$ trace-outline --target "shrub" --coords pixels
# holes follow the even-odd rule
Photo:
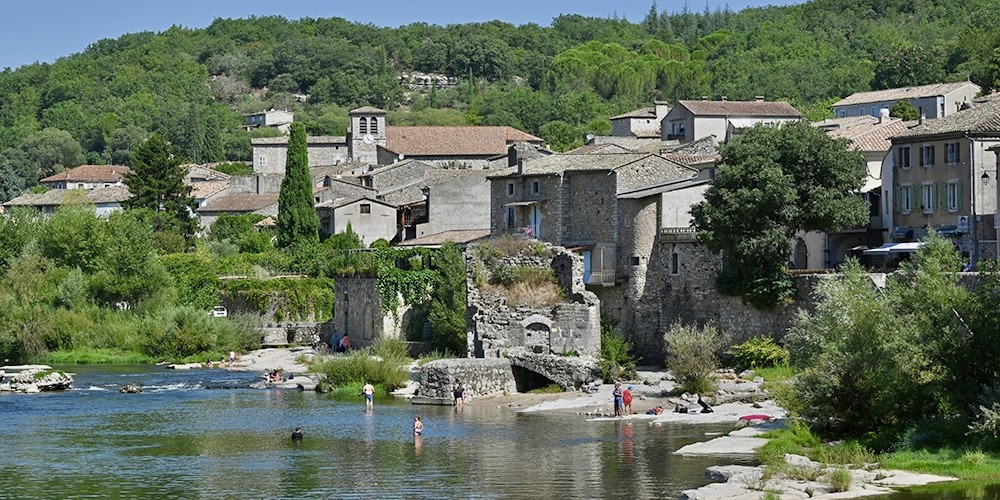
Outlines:
[[[383,337],[376,341],[372,348],[375,355],[383,359],[400,361],[401,362],[409,362],[409,357],[408,348],[406,342],[400,339]]]
[[[849,470],[841,468],[835,470],[831,473],[829,483],[833,492],[843,492],[848,490],[851,488],[853,481],[853,475]]]
[[[545,283],[537,285],[532,285],[528,283],[518,282],[507,288],[503,289],[503,293],[506,295],[509,305],[514,306],[541,307],[548,307],[565,301],[565,297],[561,289],[556,285],[552,283]]]
[[[772,337],[768,336],[752,338],[741,344],[732,347],[725,352],[731,357],[734,365],[741,369],[752,369],[788,365],[790,355],[788,350],[776,344]]]
[[[664,337],[667,353],[666,364],[672,371],[682,390],[693,393],[704,393],[713,391],[715,387],[714,374],[718,366],[717,351],[724,345],[726,337],[718,328],[711,326],[700,327],[684,325],[676,322],[665,332]]]
[[[636,359],[632,353],[633,347],[632,343],[625,339],[616,327],[602,322],[601,333],[601,347],[599,365],[602,371],[602,375],[605,381],[634,378],[635,374]]]
[[[516,269],[510,266],[501,263],[493,266],[490,270],[490,282],[493,284],[500,285],[506,287],[510,287],[518,281],[518,273]]]
[[[359,350],[344,356],[333,357],[310,365],[310,371],[322,374],[320,388],[327,391],[352,384],[360,384],[366,381],[390,391],[404,385],[409,379],[409,374],[406,368],[399,359],[377,359],[366,350]]]

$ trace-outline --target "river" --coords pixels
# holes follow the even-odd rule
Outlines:
[[[345,401],[310,392],[249,389],[258,373],[217,370],[174,371],[154,367],[69,367],[76,375],[73,391],[31,395],[0,394],[0,458],[0,498],[172,497],[197,498],[676,498],[682,490],[705,484],[704,468],[715,463],[734,463],[715,458],[683,458],[670,453],[685,444],[706,439],[705,432],[728,430],[732,426],[650,425],[645,422],[586,422],[584,416],[516,413],[480,398],[458,413],[451,407],[416,406],[393,398],[377,399],[374,413],[363,412],[363,400]],[[412,436],[413,416],[422,414],[426,432],[419,443]],[[120,394],[117,389],[132,382],[144,387],[141,394]],[[305,438],[296,446],[289,437],[295,426],[302,426]]]

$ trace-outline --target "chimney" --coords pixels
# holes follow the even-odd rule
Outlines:
[[[879,111],[879,116],[878,123],[881,123],[880,124],[889,119],[890,115],[890,112],[888,108],[881,108]]]
[[[517,172],[516,170],[517,175],[523,175],[523,171],[524,159],[520,157],[517,161]]]
[[[763,102],[764,100],[764,96],[762,95],[759,95],[755,96],[755,101],[758,102]]]

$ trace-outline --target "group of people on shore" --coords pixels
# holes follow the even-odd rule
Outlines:
[[[632,391],[633,387],[631,385],[623,389],[621,383],[615,383],[613,392],[614,408],[614,417],[620,417],[633,414],[632,404],[633,398]]]
[[[321,354],[340,353],[346,353],[350,351],[351,347],[351,340],[348,334],[341,336],[338,330],[335,328],[332,335],[330,345],[323,341],[320,345]]]

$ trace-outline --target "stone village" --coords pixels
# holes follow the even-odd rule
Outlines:
[[[321,235],[329,236],[351,227],[367,245],[381,238],[401,247],[436,247],[449,240],[466,249],[468,356],[478,361],[450,365],[440,373],[424,369],[425,396],[442,397],[453,377],[461,376],[473,395],[510,390],[539,377],[573,389],[594,378],[595,366],[581,360],[599,353],[601,318],[617,323],[644,359],[663,359],[662,331],[673,322],[714,323],[743,337],[783,334],[798,309],[810,307],[811,291],[826,271],[853,255],[873,267],[891,268],[895,261],[916,249],[929,226],[952,241],[969,263],[998,257],[997,166],[1000,155],[1000,96],[978,96],[980,88],[968,81],[856,93],[832,105],[836,117],[812,124],[833,137],[847,139],[868,165],[862,195],[871,207],[869,224],[835,233],[802,233],[788,243],[788,262],[795,271],[795,300],[770,311],[759,311],[736,297],[720,295],[713,284],[721,259],[698,244],[688,210],[702,199],[715,174],[719,146],[756,124],[776,125],[805,118],[791,105],[759,97],[752,101],[682,100],[611,117],[611,136],[588,136],[584,146],[562,154],[549,150],[540,138],[508,126],[395,126],[387,122],[385,111],[369,106],[351,110],[347,136],[313,136],[306,141]],[[186,182],[192,187],[202,231],[223,214],[260,214],[262,231],[275,223],[288,138],[253,139],[252,176],[230,176],[205,165],[190,165]],[[270,345],[302,341],[317,332],[327,339],[334,327],[364,346],[383,336],[402,337],[409,306],[384,314],[372,278],[337,278],[335,296],[342,299],[328,324],[276,324],[266,329]],[[484,265],[475,248],[504,237],[534,241],[535,253],[496,257],[509,267],[551,269],[566,297],[546,307],[514,306],[482,285],[476,271]],[[3,207],[30,206],[51,214],[73,190],[82,190],[100,215],[116,211],[130,194],[122,182],[128,166],[83,165],[39,181],[52,190],[41,194],[23,194]],[[295,116],[286,111],[271,110],[248,116],[246,126],[287,128]],[[887,107],[906,100],[920,111],[920,119],[910,122],[890,117]]]

